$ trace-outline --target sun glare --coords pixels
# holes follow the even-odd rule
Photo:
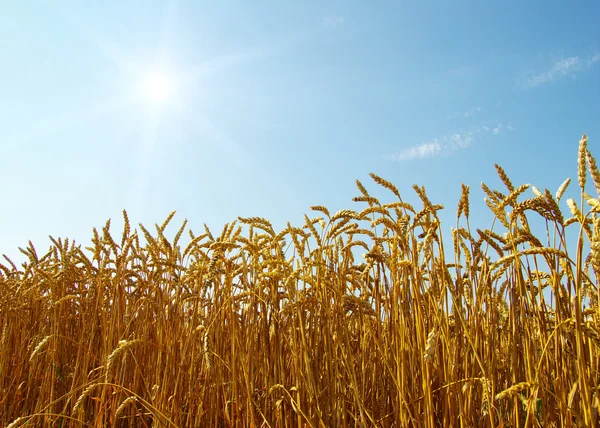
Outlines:
[[[156,71],[146,74],[142,83],[142,92],[144,97],[153,104],[166,102],[173,94],[174,84],[169,75],[163,72]]]

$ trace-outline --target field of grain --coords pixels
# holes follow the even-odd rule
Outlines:
[[[598,426],[600,321],[598,278],[600,267],[600,173],[583,137],[579,144],[578,178],[581,200],[563,198],[569,179],[555,193],[512,184],[500,166],[495,166],[505,188],[495,191],[482,184],[488,206],[495,216],[493,230],[471,226],[469,188],[463,185],[455,225],[441,225],[437,214],[443,207],[429,200],[423,187],[413,186],[422,204],[417,207],[405,203],[395,185],[371,173],[374,183],[389,190],[390,202],[379,202],[360,181],[354,209],[330,213],[325,206],[312,207],[316,217],[278,232],[264,218],[242,218],[225,226],[221,232],[192,233],[184,223],[171,240],[164,235],[173,215],[153,230],[131,227],[124,211],[125,229],[116,236],[109,233],[110,221],[85,248],[57,238],[49,252],[40,255],[32,244],[22,250],[29,260],[19,268],[7,256],[0,265],[0,426],[280,427],[461,426],[547,427]],[[528,225],[534,215],[542,218],[548,233],[535,237]],[[443,242],[441,230],[452,231],[452,242]],[[575,251],[568,252],[567,235],[575,241]]]

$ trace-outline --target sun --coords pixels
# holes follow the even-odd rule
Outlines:
[[[147,73],[143,78],[141,88],[142,95],[146,100],[152,104],[162,104],[169,100],[173,95],[175,87],[174,81],[172,79],[169,74],[163,71],[159,71],[155,70]]]

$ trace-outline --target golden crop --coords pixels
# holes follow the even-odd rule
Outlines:
[[[482,183],[486,203],[495,216],[495,229],[471,229],[469,188],[463,185],[450,244],[443,242],[438,211],[444,207],[430,202],[423,187],[413,186],[423,206],[408,205],[393,184],[371,173],[374,182],[390,191],[394,202],[382,204],[358,181],[357,209],[332,213],[324,206],[311,207],[319,216],[277,232],[266,218],[239,218],[214,236],[209,229],[182,242],[186,222],[171,240],[164,235],[174,213],[153,233],[141,225],[133,231],[124,211],[125,228],[119,240],[110,234],[110,220],[85,249],[58,238],[47,253],[40,256],[32,244],[23,251],[29,259],[19,268],[7,258],[0,266],[0,426],[318,427],[391,426],[538,427],[598,426],[600,325],[598,274],[600,267],[600,173],[583,137],[579,145],[578,172],[581,201],[562,201],[569,179],[554,193],[533,188],[534,198],[523,196],[529,185],[515,187],[501,167],[495,167],[506,189],[494,191]],[[542,216],[548,235],[535,237],[529,226],[530,216]],[[567,233],[578,237],[575,252],[567,250]],[[589,176],[595,196],[586,194]]]

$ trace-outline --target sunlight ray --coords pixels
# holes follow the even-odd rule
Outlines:
[[[204,144],[209,144],[222,150],[227,160],[232,162],[234,167],[239,169],[238,173],[244,174],[248,173],[260,181],[263,188],[272,187],[279,187],[283,184],[286,188],[284,181],[281,178],[273,176],[266,165],[261,164],[254,154],[249,151],[233,138],[217,126],[210,119],[206,113],[186,116],[186,126],[201,136],[205,136]]]
[[[143,127],[141,141],[138,147],[138,151],[133,168],[134,172],[133,184],[131,186],[131,198],[133,209],[138,213],[143,211],[146,202],[148,183],[151,177],[151,173],[155,148],[158,142],[159,120],[146,120],[147,126]],[[149,115],[151,117],[157,115]]]
[[[48,136],[91,122],[101,117],[115,113],[133,105],[133,101],[127,97],[119,96],[103,101],[97,101],[85,106],[80,106],[51,117],[44,118],[30,124],[29,128],[23,131],[10,135],[0,137],[1,140],[7,142],[7,145],[18,145],[32,141],[44,140]]]
[[[94,27],[91,20],[86,19],[82,14],[75,15],[73,8],[67,8],[57,3],[52,5],[54,6],[68,25],[72,26],[81,36],[89,41],[97,49],[101,52],[104,57],[112,63],[122,72],[129,76],[135,76],[140,67],[126,55],[122,51],[118,44],[111,41],[101,35]]]

